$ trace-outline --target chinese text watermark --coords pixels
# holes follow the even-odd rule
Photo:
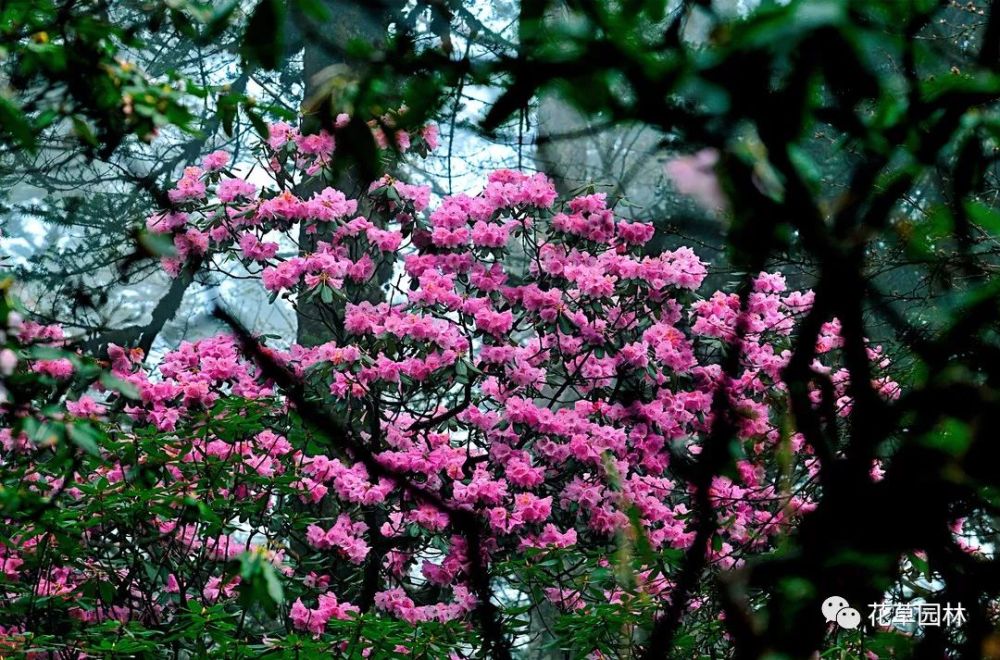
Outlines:
[[[895,625],[916,625],[922,627],[958,627],[966,622],[966,610],[961,604],[921,603],[879,603],[868,605],[870,612],[868,618],[873,627],[883,627]]]
[[[944,604],[938,603],[873,603],[868,605],[869,613],[867,618],[872,628],[893,626],[906,627],[959,627],[966,622],[966,610],[961,603],[953,604],[949,602]],[[839,628],[850,630],[858,629],[861,624],[862,616],[858,610],[850,606],[847,600],[839,596],[832,596],[823,601],[821,608],[822,613],[828,623],[835,622]]]

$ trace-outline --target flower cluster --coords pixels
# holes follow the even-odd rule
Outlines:
[[[21,470],[26,489],[61,497],[59,510],[79,516],[75,535],[57,539],[30,520],[0,546],[0,580],[27,599],[31,592],[83,622],[116,620],[163,631],[208,606],[261,619],[238,633],[280,645],[273,616],[312,637],[317,649],[347,653],[348,627],[363,619],[432,627],[456,658],[473,645],[477,565],[506,586],[499,600],[533,592],[532,580],[549,579],[540,593],[566,612],[584,612],[610,601],[633,613],[671,594],[671,555],[693,545],[692,492],[675,465],[695,458],[720,414],[733,428],[731,469],[713,479],[709,493],[719,529],[706,553],[715,570],[738,566],[754,553],[764,551],[814,505],[809,483],[817,465],[798,433],[782,433],[786,394],[781,378],[797,316],[810,309],[812,293],[789,290],[781,274],[760,273],[745,299],[727,292],[698,293],[709,270],[692,250],[648,251],[653,225],[621,220],[603,193],[561,201],[547,177],[504,170],[491,173],[479,194],[449,196],[431,205],[429,190],[387,177],[372,184],[366,208],[379,209],[369,217],[357,215],[361,204],[329,186],[307,195],[286,184],[296,173],[308,178],[328,166],[336,147],[331,134],[305,135],[278,123],[261,151],[279,187],[261,189],[227,172],[228,156],[216,152],[185,171],[166,210],[149,218],[148,229],[171,236],[177,252],[163,264],[174,275],[186,262],[239,260],[264,288],[299,304],[321,298],[339,322],[324,343],[264,351],[301,382],[296,393],[286,391],[227,334],[182,344],[151,368],[140,353],[112,345],[108,351],[110,377],[65,404],[69,420],[103,425],[86,467],[63,475],[52,472],[40,446],[4,429],[2,461]],[[818,339],[815,373],[830,380],[839,410],[849,409],[849,373],[839,366],[840,326],[831,318]],[[392,652],[412,636],[392,626],[359,642],[366,653]],[[899,395],[881,348],[870,346],[875,389],[888,398]],[[57,381],[73,375],[73,363],[39,359],[26,368]],[[314,405],[342,421],[335,430],[302,422],[302,405]],[[9,637],[30,629],[36,620],[13,609],[0,617]],[[454,512],[472,513],[482,532],[477,557]],[[281,255],[301,229],[318,233],[314,251]],[[21,323],[20,338],[62,339],[56,331]],[[399,149],[420,140],[433,147],[435,133],[391,135]],[[245,605],[259,591],[277,607],[270,617]],[[375,281],[388,286],[380,302],[355,286]],[[723,372],[721,354],[738,350],[736,373]],[[631,572],[634,585],[625,590],[613,575]],[[121,562],[130,556],[145,567],[138,571]]]

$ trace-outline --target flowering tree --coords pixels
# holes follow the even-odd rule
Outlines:
[[[729,569],[768,551],[813,503],[817,461],[787,420],[783,375],[797,316],[810,308],[812,292],[787,291],[782,275],[761,273],[744,293],[697,294],[708,268],[690,248],[645,256],[652,225],[620,221],[601,193],[561,201],[545,176],[496,170],[477,195],[454,195],[432,205],[428,189],[384,177],[359,201],[323,184],[336,147],[331,133],[305,135],[278,123],[258,151],[273,184],[261,188],[228,169],[228,155],[216,152],[183,172],[166,209],[148,219],[148,230],[172,245],[162,264],[173,275],[195,261],[221,269],[241,268],[292,305],[317,299],[329,307],[331,341],[311,348],[252,336],[233,322],[233,332],[181,345],[152,367],[131,347],[109,346],[106,362],[76,353],[58,328],[24,321],[7,300],[2,315],[7,332],[0,362],[8,386],[3,411],[1,579],[8,604],[0,613],[5,648],[63,654],[138,653],[168,646],[177,654],[264,652],[351,657],[506,657],[526,641],[533,615],[554,607],[554,647],[611,658],[643,643],[643,631],[673,595],[680,556],[695,543],[705,549],[709,570]],[[837,416],[850,412],[848,372],[839,366],[839,323],[829,318],[819,336],[812,401]],[[707,593],[680,599],[703,652],[725,647],[719,601]],[[692,462],[712,434],[726,433],[724,468],[703,488],[691,479]],[[433,149],[435,129],[386,135],[381,121],[374,137],[384,147]],[[875,388],[887,399],[899,395],[880,347],[868,346]],[[308,255],[289,249],[302,228],[331,236]],[[711,529],[693,524],[692,511],[708,501]],[[380,301],[368,295],[381,273],[391,273]],[[303,181],[318,193],[297,196]]]

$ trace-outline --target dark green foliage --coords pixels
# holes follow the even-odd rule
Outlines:
[[[128,134],[149,140],[160,127],[171,124],[184,128],[189,126],[191,115],[183,103],[183,95],[171,80],[152,80],[123,58],[123,48],[139,45],[136,36],[143,24],[122,25],[113,20],[109,3],[98,0],[83,2],[58,2],[51,0],[13,0],[0,6],[0,42],[5,53],[4,72],[9,78],[10,90],[0,101],[0,133],[6,143],[33,150],[40,132],[64,119],[69,119],[83,147],[104,157],[112,153]],[[166,10],[162,7],[148,16],[149,25],[158,24]]]
[[[281,64],[285,49],[285,40],[284,35],[287,11],[284,0],[260,0],[252,14],[247,26],[242,45],[242,51],[249,63],[259,65],[269,69],[276,69]]]

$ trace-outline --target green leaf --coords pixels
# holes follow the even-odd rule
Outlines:
[[[266,585],[267,594],[276,605],[280,606],[284,601],[283,588],[281,582],[278,578],[273,565],[268,562],[263,564],[263,575]]]
[[[642,520],[642,516],[637,506],[633,505],[629,507],[627,514],[631,523],[634,540],[634,549],[636,554],[646,566],[652,566],[656,565],[656,561],[651,544]]]
[[[267,140],[269,136],[269,130],[267,124],[259,113],[252,109],[248,103],[244,103],[244,109],[251,124],[262,140]]]
[[[929,433],[921,438],[922,444],[939,450],[949,455],[957,457],[965,454],[972,443],[972,435],[968,424],[953,418],[945,418]]]
[[[176,255],[176,249],[170,234],[162,234],[148,231],[144,229],[139,232],[138,240],[143,249],[152,256],[161,257],[172,257]]]
[[[572,334],[575,329],[575,324],[567,317],[561,314],[558,318],[558,327],[561,332],[565,334]]]
[[[296,0],[297,7],[310,19],[319,23],[327,22],[332,19],[332,15],[328,6],[320,0]]]
[[[116,590],[114,586],[110,581],[103,580],[98,583],[98,591],[103,602],[108,604],[113,603],[116,594]]]
[[[90,424],[78,422],[73,422],[66,425],[67,432],[72,442],[88,453],[95,456],[100,456],[100,450],[98,445],[98,441],[102,435]]]
[[[967,200],[964,206],[972,222],[980,226],[995,235],[1000,235],[1000,212],[980,202],[971,200]]]
[[[366,122],[357,116],[352,116],[347,126],[344,127],[336,132],[337,145],[339,152],[347,155],[353,164],[357,167],[359,180],[365,182],[375,181],[381,177],[382,169],[378,156],[378,149],[371,129]]]
[[[222,34],[229,25],[231,17],[240,4],[239,0],[230,0],[214,8],[211,15],[206,23],[207,28],[205,32],[201,37],[202,40],[210,40]]]
[[[28,352],[30,356],[36,359],[53,360],[63,358],[67,356],[67,353],[63,350],[59,348],[51,346],[32,346]]]
[[[493,131],[517,111],[527,107],[536,92],[536,87],[534,81],[518,80],[496,100],[481,123],[482,129],[488,133]]]
[[[78,116],[75,116],[71,118],[74,134],[83,142],[88,145],[93,147],[97,147],[99,143],[93,130],[87,122]]]
[[[469,382],[469,370],[467,361],[463,359],[459,359],[455,365],[455,369],[457,380],[460,384],[465,384]]]
[[[234,131],[234,126],[236,118],[240,96],[236,94],[226,94],[219,97],[217,104],[217,115],[227,136],[232,138]]]
[[[934,77],[922,82],[921,87],[925,102],[942,104],[958,100],[980,100],[984,102],[992,99],[1000,90],[1000,75],[990,72],[979,72],[972,75],[954,75]]]
[[[106,372],[101,374],[99,381],[104,388],[117,392],[128,399],[139,399],[139,392],[135,385]]]
[[[9,135],[24,148],[33,149],[35,145],[35,137],[32,125],[20,108],[6,98],[0,95],[0,132],[4,133]]]
[[[910,553],[908,556],[909,561],[912,566],[928,580],[931,580],[933,575],[928,561],[915,553]]]
[[[260,551],[252,551],[241,554],[239,562],[239,572],[241,577],[240,590],[240,599],[244,606],[248,607],[254,604],[260,604],[265,611],[273,615],[284,602],[283,588],[273,566]]]
[[[242,43],[241,52],[248,62],[273,70],[278,68],[283,60],[287,11],[285,4],[282,0],[261,0],[255,9],[248,24]]]

